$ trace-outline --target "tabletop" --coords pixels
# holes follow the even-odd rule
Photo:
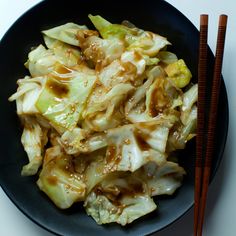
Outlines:
[[[228,137],[223,159],[215,178],[210,187],[208,197],[204,235],[209,236],[234,236],[236,231],[236,226],[235,222],[236,214],[236,206],[235,202],[236,188],[235,179],[236,181],[236,145],[232,145],[235,139],[236,129],[236,106],[236,101],[233,97],[235,93],[236,83],[236,70],[234,70],[236,58],[236,16],[235,12],[236,6],[236,0],[230,0],[225,1],[219,0],[180,0],[166,0],[178,9],[198,27],[199,23],[199,15],[204,13],[209,14],[209,44],[214,53],[215,49],[218,19],[219,14],[226,14],[229,16],[223,68],[223,74],[225,81],[229,102],[230,119]],[[0,187],[0,235],[9,236],[51,236],[54,235],[41,228],[31,221],[22,213],[15,206],[8,198]],[[20,15],[39,2],[39,0],[0,0],[0,39],[8,29]],[[180,219],[165,229],[155,234],[155,236],[169,236],[173,235],[192,236],[193,220],[193,208]]]

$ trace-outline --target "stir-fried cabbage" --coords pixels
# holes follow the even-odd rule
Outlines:
[[[184,61],[184,60],[181,59],[177,61],[168,65],[165,69],[166,72],[168,76],[178,88],[182,88],[189,84],[190,80],[192,76],[191,72],[190,71],[187,67]]]
[[[80,121],[82,113],[86,105],[86,101],[90,94],[95,83],[96,79],[96,75],[86,73],[82,71],[74,71],[69,69],[65,67],[62,67],[65,72],[60,74],[56,71],[47,75],[46,80],[45,86],[40,95],[36,103],[37,108],[43,116],[47,118],[52,124],[53,126],[59,130],[64,129],[71,130],[76,127],[77,123]]]
[[[160,51],[157,56],[160,61],[168,65],[169,64],[171,64],[177,61],[178,60],[177,56],[173,53],[166,51]]]
[[[40,126],[37,121],[34,117],[26,116],[28,117],[23,117],[22,120],[24,125],[24,129],[22,134],[21,141],[28,156],[29,162],[28,164],[23,167],[21,174],[25,176],[37,174],[38,170],[42,163],[43,157],[44,146],[45,146],[48,140],[47,135],[47,130],[41,127]]]
[[[29,115],[38,114],[39,112],[37,108],[36,107],[36,102],[38,99],[41,93],[45,83],[45,81],[43,77],[38,77],[32,78],[28,76],[27,75],[24,79],[20,79],[17,81],[18,87],[17,92],[10,97],[8,101],[12,101],[16,100],[17,108],[17,113],[19,116],[24,115]]]
[[[159,51],[166,46],[170,44],[165,38],[161,36],[151,32],[146,31],[136,28],[130,28],[124,25],[112,24],[100,16],[95,16],[89,15],[89,17],[92,22],[103,38],[108,39],[106,38],[113,39],[111,38],[116,38],[124,40],[124,41],[127,46],[127,50],[137,51],[141,53],[142,54],[152,57],[156,56]]]
[[[30,73],[33,77],[46,75],[53,70],[53,68],[57,60],[56,57],[51,50],[46,49],[43,45],[39,45],[38,47],[33,50],[29,53],[27,62],[25,64],[26,68],[28,68]]]
[[[46,45],[54,54],[58,62],[59,62],[64,65],[69,67],[73,67],[77,65],[81,62],[82,64],[82,58],[81,53],[79,49],[75,47],[52,38],[47,37],[49,36],[44,36],[44,40]]]
[[[37,185],[52,201],[58,208],[65,209],[71,207],[74,203],[83,201],[86,212],[99,224],[116,223],[125,225],[155,210],[157,206],[152,197],[159,195],[171,195],[179,188],[186,173],[173,157],[177,154],[176,150],[185,148],[186,143],[196,135],[197,105],[198,84],[190,84],[191,74],[186,62],[166,49],[170,44],[167,39],[153,32],[142,30],[128,22],[113,24],[100,16],[88,15],[96,29],[88,29],[87,26],[69,23],[43,31],[44,44],[34,47],[28,55],[28,59],[25,65],[29,71],[29,75],[17,81],[18,89],[8,100],[16,102],[16,109],[24,127],[21,140],[28,157],[28,164],[23,166],[21,174],[26,176],[38,174]]]
[[[81,178],[81,176],[74,171],[72,156],[69,156],[63,153],[63,152],[59,146],[55,146],[47,149],[45,156],[42,170],[40,173],[37,183],[40,189],[48,195],[51,199],[59,208],[64,209],[69,207],[75,202],[84,200],[86,191],[86,186]]]
[[[177,188],[181,186],[181,181],[182,183],[183,176],[185,173],[184,169],[178,165],[179,164],[173,162],[167,161],[163,165],[157,166],[155,162],[150,162],[145,165],[136,172],[135,175],[141,177],[143,181],[147,184],[148,188],[151,193],[151,196],[162,195],[164,194],[171,195],[174,193]]]
[[[125,125],[119,128],[111,129],[107,132],[108,145],[106,157],[106,160],[108,164],[108,168],[112,171],[129,171],[133,172],[148,162],[153,161],[159,164],[165,161],[166,156],[162,150],[165,150],[166,143],[169,129],[165,127],[155,127],[152,133],[146,133],[142,128],[141,123],[139,128],[137,125]],[[157,144],[152,142],[154,136],[156,136]]]
[[[80,41],[78,37],[79,33],[88,31],[87,27],[83,25],[79,25],[72,23],[68,23],[48,30],[43,31],[42,33],[51,38],[56,39],[68,44],[76,46],[80,46]]]
[[[88,61],[92,61],[96,67],[97,70],[104,67],[104,66],[108,65],[113,61],[119,58],[124,51],[125,49],[124,44],[121,40],[117,39],[112,40],[110,39],[101,39],[100,37],[96,36],[91,36],[87,38],[86,38],[81,47],[83,54],[86,58]]]
[[[107,143],[106,138],[104,134],[96,134],[92,135],[88,132],[85,130],[78,128],[76,128],[72,130],[74,131],[66,131],[61,137],[61,144],[64,148],[67,153],[70,154],[74,154],[85,153],[89,153],[107,146]]]
[[[131,176],[126,177],[118,176],[113,176],[113,178],[106,179],[92,191],[88,196],[85,202],[85,207],[88,215],[91,215],[98,224],[104,224],[109,223],[116,222],[122,225],[125,225],[132,222],[140,217],[149,213],[156,209],[156,205],[150,196],[147,187],[144,182],[138,179]]]

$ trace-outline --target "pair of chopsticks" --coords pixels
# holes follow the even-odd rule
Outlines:
[[[207,46],[208,24],[208,15],[201,15],[200,20],[200,36],[199,53],[198,76],[198,110],[197,127],[196,152],[195,175],[195,191],[194,222],[194,236],[201,236],[203,227],[205,209],[206,205],[208,187],[209,183],[214,145],[215,131],[217,116],[217,110],[219,97],[219,93],[221,81],[221,74],[223,58],[227,20],[227,15],[220,15],[219,19],[217,43],[215,59],[214,72],[210,90],[211,92],[211,96],[210,101],[207,101],[206,91],[208,91],[206,82],[207,78]],[[208,117],[206,113],[206,104],[210,105]],[[204,148],[205,142],[207,143],[205,150]],[[207,117],[209,121],[206,121]]]

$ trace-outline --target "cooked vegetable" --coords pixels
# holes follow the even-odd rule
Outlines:
[[[21,141],[27,154],[29,159],[29,163],[23,167],[21,174],[24,176],[33,175],[37,173],[39,168],[42,164],[44,147],[46,144],[48,140],[47,135],[47,130],[40,126],[37,121],[34,117],[27,116],[22,118],[22,119],[24,126],[24,130],[21,139]]]
[[[93,62],[94,65],[96,65],[96,69],[98,70],[103,67],[110,64],[113,61],[120,58],[125,49],[124,44],[121,40],[117,39],[101,39],[100,37],[96,36],[93,36],[86,38],[81,47],[83,54],[86,58],[88,61]]]
[[[87,32],[88,30],[86,26],[83,26],[72,23],[68,23],[48,30],[42,31],[42,33],[51,38],[59,40],[62,42],[67,43],[71,45],[78,46],[80,46],[80,42],[77,36],[80,32]]]
[[[31,75],[17,81],[18,89],[9,99],[10,102],[16,100],[17,113],[21,120],[24,128],[21,140],[30,162],[23,167],[21,175],[38,175],[37,185],[52,201],[58,208],[65,209],[71,207],[74,203],[82,201],[87,212],[98,224],[115,223],[126,225],[158,208],[152,197],[158,195],[171,195],[180,187],[185,173],[184,169],[177,164],[176,150],[185,148],[186,142],[196,136],[197,102],[197,84],[190,84],[191,73],[183,59],[178,59],[174,53],[167,51],[168,40],[158,34],[140,29],[128,21],[121,24],[113,24],[101,17],[89,15],[90,19],[97,30],[91,30],[86,27],[72,23],[68,23],[42,32],[45,45],[41,44],[30,52],[25,65]]]
[[[159,35],[146,31],[136,28],[130,28],[124,25],[112,24],[100,16],[95,16],[89,15],[89,17],[92,22],[103,38],[107,39],[111,39],[115,38],[117,39],[124,40],[126,47],[127,45],[127,50],[137,51],[144,55],[146,55],[152,57],[156,56],[159,51],[166,46],[170,44],[165,38]]]
[[[184,169],[178,165],[179,164],[173,162],[168,161],[163,164],[159,166],[154,163],[155,162],[150,162],[145,165],[135,173],[136,176],[140,176],[147,184],[148,188],[151,193],[151,196],[162,195],[164,194],[171,195],[175,192],[175,190],[181,186],[181,181],[182,183],[183,176],[185,173]]]
[[[86,73],[82,71],[72,71],[66,67],[62,67],[62,70],[65,70],[65,74],[60,74],[56,71],[53,73],[47,75],[46,80],[45,86],[40,95],[36,103],[36,107],[42,115],[48,119],[57,130],[71,130],[76,127],[77,123],[81,120],[81,116],[86,104],[86,101],[91,92],[93,87],[96,80],[96,75]]]
[[[109,180],[105,180],[92,191],[88,196],[85,202],[85,207],[88,215],[91,215],[98,224],[104,224],[109,223],[116,222],[122,225],[125,225],[132,222],[136,219],[151,212],[156,209],[156,205],[150,196],[146,185],[140,180],[131,176],[126,177],[114,176],[111,178],[107,179]]]
[[[173,53],[166,51],[160,51],[157,56],[160,61],[168,65],[169,64],[175,63],[177,60],[178,62],[178,60],[177,56]]]
[[[150,161],[155,161],[158,165],[164,162],[166,157],[163,151],[161,150],[165,150],[166,143],[168,134],[168,128],[162,127],[154,127],[158,130],[154,130],[151,134],[144,132],[140,123],[140,128],[135,125],[125,125],[121,127],[113,129],[108,130],[107,134],[108,144],[106,159],[110,171],[129,171],[133,172],[145,164]],[[152,143],[153,136],[158,136],[157,140],[157,144],[151,145]],[[152,149],[154,145],[155,149]],[[145,124],[142,125],[145,126]]]
[[[68,67],[73,67],[77,65],[81,62],[82,64],[82,58],[80,50],[78,48],[62,42],[58,40],[50,38],[46,36],[44,36],[44,41],[46,45],[54,54],[58,62]]]
[[[184,61],[184,60],[181,59],[177,61],[168,65],[165,69],[166,72],[168,76],[174,83],[178,88],[182,88],[189,84],[190,80],[192,76],[190,71],[187,67]]]
[[[55,146],[47,149],[44,160],[43,167],[38,179],[37,183],[40,189],[48,195],[51,199],[59,208],[64,209],[68,208],[75,202],[84,200],[86,191],[86,186],[81,178],[74,170],[72,161],[72,157],[64,154],[59,146]]]

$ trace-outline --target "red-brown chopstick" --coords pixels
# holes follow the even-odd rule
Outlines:
[[[202,191],[200,199],[200,207],[199,211],[198,224],[197,235],[200,236],[202,235],[202,230],[203,226],[205,209],[206,205],[207,195],[210,176],[211,171],[212,159],[214,147],[215,130],[217,117],[217,111],[218,105],[219,95],[221,80],[221,74],[223,58],[225,41],[225,37],[227,24],[227,15],[221,15],[219,19],[218,33],[216,50],[214,70],[212,90],[211,94],[210,111],[208,123],[207,138],[206,154],[205,158],[203,178],[202,185]]]
[[[194,236],[197,236],[198,218],[199,212],[200,200],[202,180],[202,176],[203,150],[204,136],[205,114],[205,105],[206,83],[207,61],[207,46],[208,24],[208,15],[200,15],[200,35],[199,50],[198,73],[198,109],[197,126],[196,151],[195,174],[195,194],[194,199],[195,197],[194,214]]]

